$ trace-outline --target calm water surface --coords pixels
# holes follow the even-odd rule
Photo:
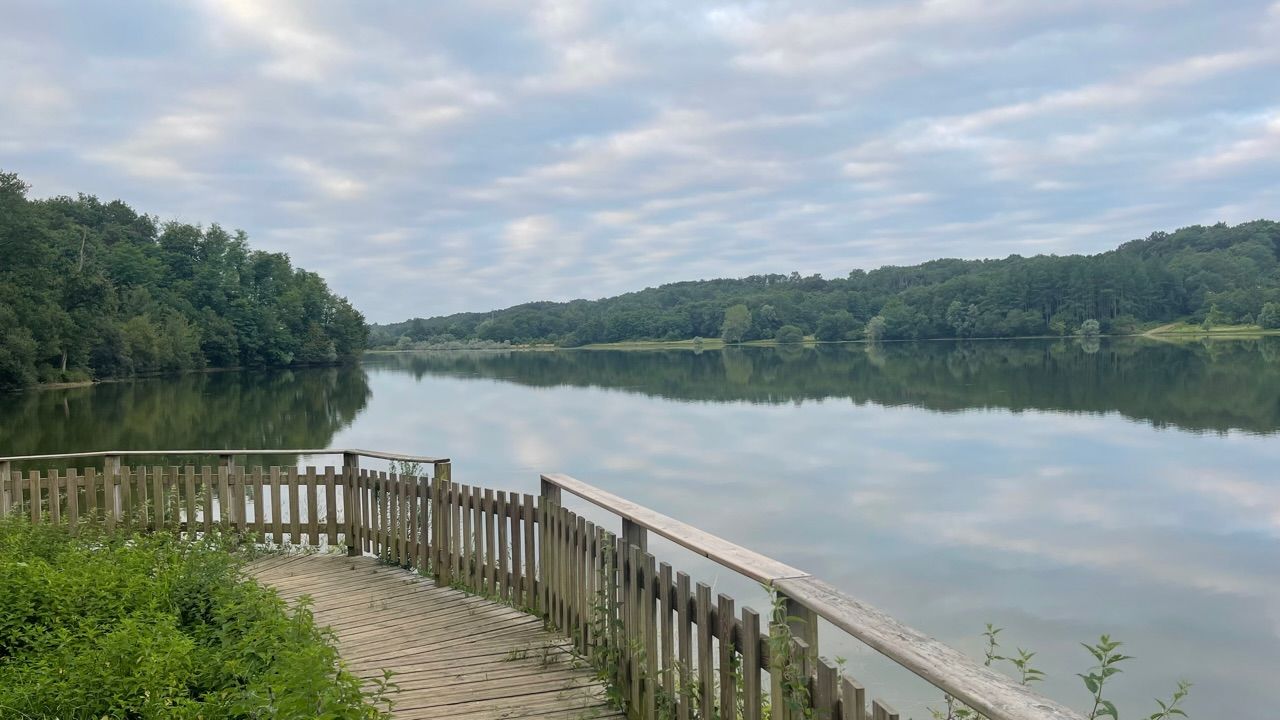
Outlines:
[[[1123,717],[1143,714],[1183,676],[1196,682],[1188,708],[1193,717],[1271,720],[1280,660],[1280,339],[1174,344],[1150,341],[938,343],[713,351],[374,354],[358,368],[195,375],[7,397],[0,419],[0,454],[122,448],[355,446],[451,456],[456,480],[533,492],[539,472],[565,472],[812,572],[929,633],[980,656],[984,622],[1002,624],[1008,643],[1038,651],[1048,694],[1079,707],[1086,699],[1076,677],[1090,658],[1076,643],[1110,631],[1138,658],[1114,684]],[[918,720],[937,695],[863,649],[824,637],[824,653],[846,655],[850,672]],[[758,588],[673,549],[678,564],[760,610],[765,603]],[[616,523],[581,506],[592,519]]]

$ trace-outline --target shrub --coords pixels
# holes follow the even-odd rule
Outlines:
[[[804,333],[802,329],[793,325],[784,325],[776,331],[775,338],[777,342],[785,344],[799,343],[804,341]]]
[[[275,592],[244,576],[242,568],[248,554],[229,536],[213,536],[193,542],[162,535],[71,536],[63,530],[0,518],[0,716],[75,718],[295,718],[374,719],[386,716],[378,708],[386,688],[385,681],[369,688],[342,667],[328,631],[318,628],[305,604],[291,611]]]

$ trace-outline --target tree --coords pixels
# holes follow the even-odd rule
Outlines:
[[[1221,325],[1227,324],[1231,321],[1227,314],[1221,310],[1217,304],[1212,304],[1202,323],[1202,328],[1208,330]]]
[[[833,341],[846,340],[855,327],[856,322],[852,314],[845,310],[823,315],[819,320],[817,325],[815,335],[818,340],[827,341]]]
[[[785,325],[778,329],[775,335],[775,340],[780,343],[789,344],[804,342],[804,333],[802,329],[793,325]]]
[[[865,337],[869,342],[877,343],[884,339],[886,323],[882,316],[877,315],[870,320],[867,324],[864,331]]]
[[[743,303],[729,307],[726,311],[721,329],[721,336],[726,343],[738,343],[742,341],[745,335],[750,328],[752,320],[750,311]]]
[[[1085,337],[1097,337],[1100,333],[1100,323],[1095,319],[1088,319],[1082,323],[1079,330],[1079,334]]]
[[[1280,329],[1280,303],[1270,302],[1264,304],[1256,319],[1257,324],[1266,329]]]

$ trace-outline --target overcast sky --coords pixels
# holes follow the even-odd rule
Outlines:
[[[841,277],[850,269],[950,257],[1102,251],[1129,239],[1190,224],[1280,217],[1280,2],[1272,0],[947,0],[888,2],[506,1],[430,2],[39,2],[0,0],[0,168],[21,173],[37,197],[85,191],[166,218],[245,229],[259,248],[287,252],[380,322],[545,299],[598,297],[676,280],[796,271]]]

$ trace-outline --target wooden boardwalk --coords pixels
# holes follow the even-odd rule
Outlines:
[[[394,671],[393,682],[401,688],[393,697],[395,718],[461,718],[465,720],[494,720],[502,718],[537,718],[541,720],[581,720],[625,717],[605,703],[603,685],[570,652],[571,642],[544,630],[540,619],[506,606],[451,588],[446,588],[401,569],[382,565],[372,558],[314,554],[273,556],[252,565],[249,572],[290,602],[309,595],[317,623],[334,630],[342,658],[353,672],[364,678],[380,677],[383,669]]]

